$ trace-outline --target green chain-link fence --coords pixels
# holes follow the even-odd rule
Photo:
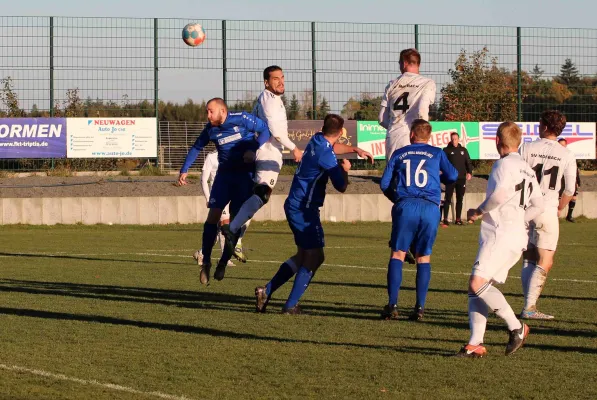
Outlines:
[[[338,112],[350,119],[376,119],[381,95],[387,82],[398,74],[398,55],[403,48],[417,47],[422,55],[421,73],[436,80],[438,93],[430,118],[438,120],[504,120],[535,121],[543,109],[555,107],[565,112],[570,121],[597,121],[597,30],[500,27],[253,21],[200,20],[207,34],[207,40],[197,48],[187,47],[181,39],[181,30],[190,21],[185,19],[158,19],[39,17],[0,17],[0,116],[141,116],[158,118],[160,157],[153,162],[161,162],[166,169],[177,169],[181,155],[169,160],[165,154],[183,153],[194,139],[187,128],[192,124],[206,122],[203,100],[218,96],[224,97],[232,109],[250,109],[263,86],[262,73],[264,67],[274,64],[282,66],[286,76],[286,103],[289,119],[319,119],[329,112]],[[0,160],[0,169],[44,170],[65,162],[75,169],[117,169],[119,160]]]

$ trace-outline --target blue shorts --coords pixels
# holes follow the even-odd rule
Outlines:
[[[422,256],[431,255],[433,245],[436,239],[440,217],[440,210],[438,205],[427,200],[413,199],[406,199],[396,203],[392,209],[392,231],[389,245],[392,251],[408,251],[412,243],[415,254]]]
[[[320,219],[320,213],[319,208],[307,209],[293,205],[287,200],[284,205],[285,214],[289,225],[293,233],[296,245],[303,249],[314,249],[325,247],[324,238],[324,234]]]
[[[235,172],[223,171],[217,171],[210,193],[208,208],[224,209],[229,204],[229,209],[231,216],[236,215],[242,205],[253,194],[253,173],[246,171]]]

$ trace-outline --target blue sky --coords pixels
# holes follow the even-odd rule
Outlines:
[[[29,0],[25,1],[5,1],[1,8],[3,15],[44,16],[50,15],[63,16],[150,17],[170,17],[208,19],[310,20],[321,21],[366,22],[437,24],[455,24],[507,26],[560,27],[572,28],[577,27],[594,28],[597,11],[597,2],[588,0],[569,0],[565,1],[549,0],[538,1],[534,0],[420,0],[416,1],[380,0],[357,1],[353,0],[284,0],[275,2],[263,0],[232,1],[228,0],[206,1],[192,0],[146,0],[142,1],[120,0],[87,1],[81,0]]]
[[[597,75],[597,30],[551,30],[543,28],[593,28],[597,5],[596,1],[516,0],[487,1],[455,0],[402,1],[396,0],[343,0],[248,1],[116,0],[87,1],[59,0],[51,1],[29,0],[25,2],[5,1],[1,8],[4,16],[39,16],[160,18],[160,52],[159,99],[183,102],[189,98],[198,101],[222,95],[221,19],[228,20],[228,99],[253,98],[262,89],[261,72],[266,65],[279,64],[286,70],[288,94],[302,97],[311,87],[310,23],[273,23],[231,22],[237,20],[293,21],[332,21],[355,23],[381,23],[376,25],[317,24],[318,92],[326,96],[334,111],[339,111],[350,96],[366,93],[380,95],[388,81],[398,74],[397,55],[401,49],[414,46],[414,24],[420,24],[420,48],[423,55],[422,73],[432,77],[440,87],[449,81],[448,72],[462,48],[470,53],[487,46],[500,65],[510,70],[516,69],[516,26],[540,28],[523,30],[523,70],[531,70],[536,63],[551,76],[556,75],[565,58],[572,58],[582,74]],[[67,89],[80,88],[81,96],[118,101],[125,95],[131,100],[153,99],[153,20],[56,19],[55,24],[55,97],[62,99]],[[46,18],[17,19],[0,17],[0,36],[7,45],[0,55],[0,77],[11,76],[25,108],[34,104],[43,109],[48,108],[48,23]],[[209,38],[199,48],[189,48],[180,41],[181,28],[189,21],[201,21]],[[471,28],[433,25],[467,25]]]

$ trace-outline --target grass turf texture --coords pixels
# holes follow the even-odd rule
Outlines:
[[[597,236],[597,222],[582,220],[576,224],[562,223],[557,261],[539,304],[541,310],[556,315],[556,321],[530,321],[531,334],[525,347],[509,358],[503,355],[508,336],[503,322],[491,315],[486,336],[488,359],[472,360],[451,358],[468,339],[467,298],[467,276],[477,251],[478,225],[440,229],[432,260],[432,279],[424,321],[417,323],[405,320],[414,302],[415,267],[406,264],[400,297],[401,321],[381,321],[378,314],[387,300],[385,286],[390,224],[325,224],[327,265],[321,268],[301,303],[307,315],[286,316],[279,313],[293,282],[278,291],[264,316],[254,313],[253,287],[264,284],[295,249],[286,223],[252,223],[245,240],[250,259],[273,262],[254,262],[228,269],[226,280],[201,287],[197,268],[191,257],[201,238],[201,226],[170,226],[148,227],[106,226],[2,227],[0,259],[0,364],[46,371],[79,379],[126,386],[135,390],[198,398],[421,398],[433,395],[440,398],[595,398],[597,369],[597,274],[593,241]],[[147,395],[0,368],[0,397],[36,399],[113,399],[153,398]],[[516,312],[521,310],[520,265],[511,270],[508,282],[501,288]]]

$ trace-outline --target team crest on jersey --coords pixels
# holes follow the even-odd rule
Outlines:
[[[461,151],[461,155],[464,155],[464,151]]]
[[[233,129],[235,132],[239,132],[239,127],[238,126],[234,126]]]

